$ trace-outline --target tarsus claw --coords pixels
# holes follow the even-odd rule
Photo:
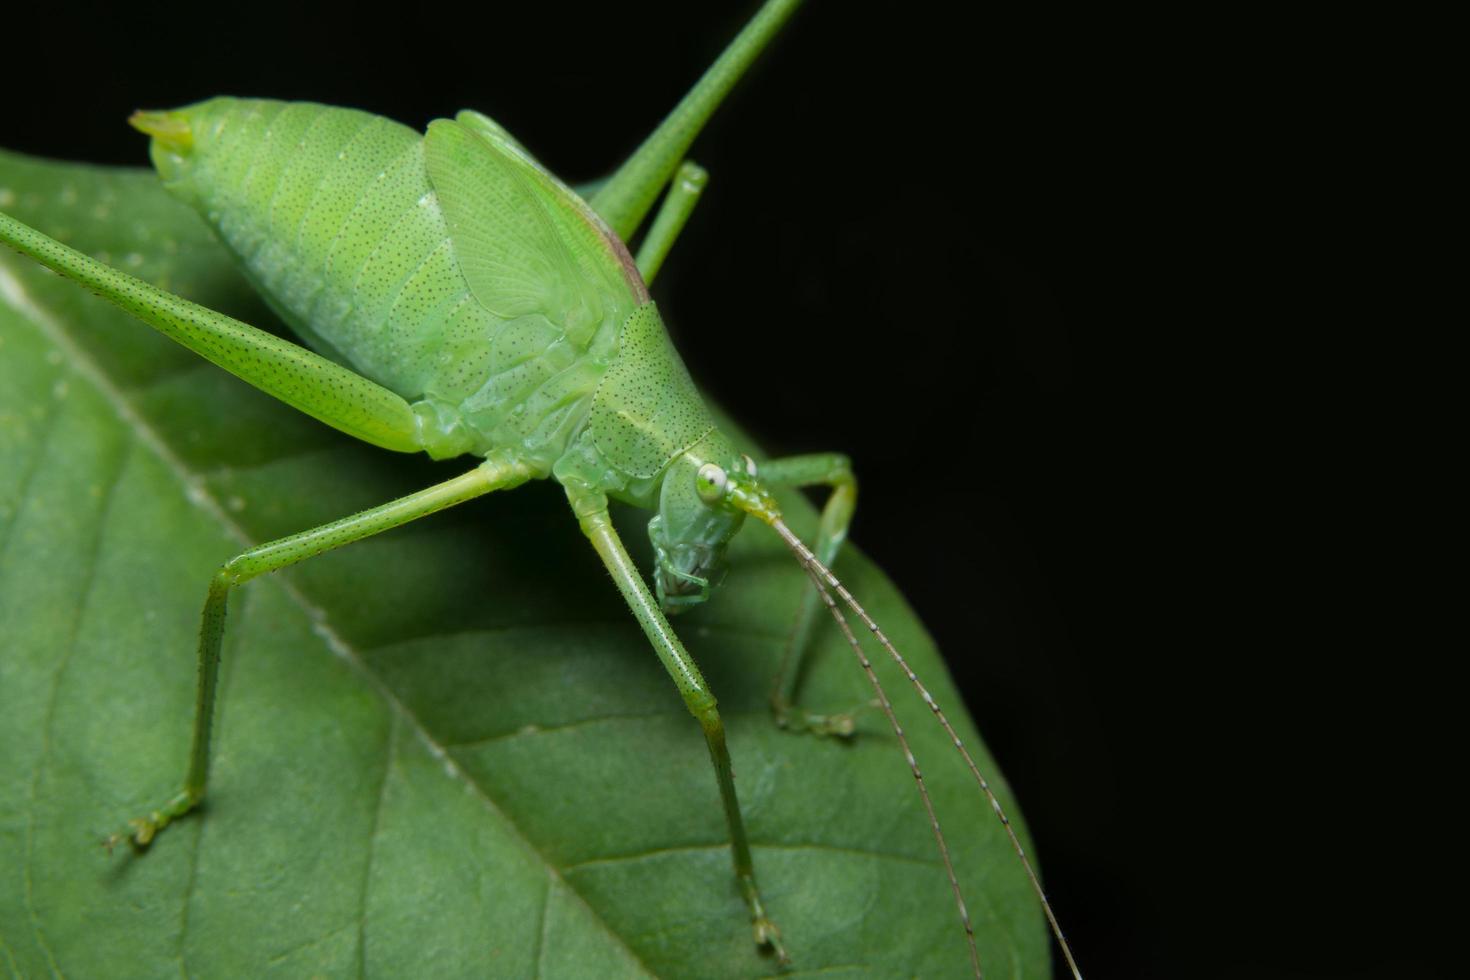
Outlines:
[[[788,965],[791,961],[780,939],[780,932],[774,922],[762,916],[753,922],[754,933],[757,944],[763,947],[769,947],[772,951],[781,965]]]

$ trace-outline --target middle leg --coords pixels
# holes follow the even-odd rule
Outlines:
[[[830,568],[846,537],[856,505],[857,482],[848,457],[837,452],[788,457],[759,464],[759,479],[768,487],[790,487],[827,486],[832,491],[823,508],[814,553],[823,564]],[[815,589],[805,588],[798,614],[773,683],[771,702],[776,722],[782,728],[822,735],[850,736],[853,732],[855,712],[869,703],[842,713],[822,714],[804,710],[794,703],[819,605],[819,595]]]

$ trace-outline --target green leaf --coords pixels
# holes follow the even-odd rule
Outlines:
[[[248,585],[233,599],[210,793],[203,809],[166,830],[146,854],[104,854],[98,841],[175,792],[187,761],[199,610],[212,570],[242,548],[374,505],[463,470],[363,447],[272,401],[8,250],[0,260],[0,962],[11,975],[256,976],[752,976],[777,972],[755,946],[734,881],[721,809],[703,740],[551,483],[491,496]],[[804,581],[775,537],[752,525],[734,542],[730,578],[708,605],[674,622],[720,696],[764,895],[795,961],[786,975],[968,976],[964,936],[910,773],[880,715],[868,712],[853,743],[778,732],[767,713],[767,690]],[[196,217],[166,197],[149,175],[0,156],[0,208],[124,269],[258,324],[271,322]],[[998,823],[925,707],[875,649],[873,659],[906,724],[955,856],[989,976],[1044,976],[1047,952],[1040,911]],[[906,652],[974,749],[979,743],[925,631],[883,575],[851,549],[836,568]],[[802,693],[810,708],[840,711],[871,696],[833,624],[825,623]],[[625,512],[619,524],[646,569],[645,514]],[[810,538],[815,516],[798,494],[788,498],[793,527]],[[989,772],[1013,818],[1017,808],[992,766]]]

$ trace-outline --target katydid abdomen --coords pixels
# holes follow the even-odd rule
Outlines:
[[[448,224],[427,170],[423,136],[401,124],[360,111],[308,103],[218,98],[166,114],[185,126],[186,139],[155,138],[152,156],[169,189],[199,211],[237,258],[249,279],[286,322],[316,349],[413,401],[435,426],[464,439],[461,451],[481,453],[508,445],[529,453],[547,470],[583,421],[632,303],[608,302],[570,326],[531,310],[504,317],[476,302],[458,264]]]

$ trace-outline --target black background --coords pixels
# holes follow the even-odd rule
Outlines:
[[[1384,612],[1330,584],[1355,558],[1352,510],[1322,473],[1361,418],[1332,379],[1346,326],[1324,343],[1321,275],[1334,177],[1315,144],[1343,138],[1323,117],[1338,111],[1308,56],[1318,34],[1279,22],[1096,11],[1089,13],[826,3],[804,9],[691,151],[713,181],[654,290],[695,378],[776,453],[839,449],[853,455],[863,486],[853,538],[888,570],[938,638],[982,731],[1024,804],[1054,902],[1089,976],[1424,976],[1435,970],[1420,940],[1452,913],[1421,890],[1406,765],[1375,734],[1397,720],[1390,680],[1361,676]],[[751,3],[562,5],[457,16],[428,5],[330,15],[313,6],[249,4],[204,15],[67,11],[11,35],[51,66],[8,100],[2,131],[6,147],[62,158],[142,164],[145,141],[122,124],[129,111],[226,94],[300,98],[371,109],[417,127],[468,105],[490,114],[571,181],[608,172],[662,116],[743,22]]]

